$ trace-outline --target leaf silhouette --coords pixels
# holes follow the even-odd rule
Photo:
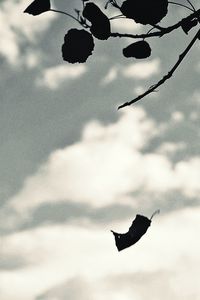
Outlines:
[[[161,211],[157,210],[152,215],[150,219],[142,215],[137,214],[130,227],[127,233],[122,234],[120,233],[115,232],[111,230],[111,231],[113,234],[115,239],[115,243],[118,250],[119,251],[123,250],[133,245],[140,240],[140,238],[144,235],[151,224],[151,221],[154,215],[160,212]]]
[[[24,11],[24,13],[27,13],[35,16],[43,13],[49,10],[50,10],[51,4],[50,5],[50,0],[36,0],[32,2]]]
[[[189,31],[198,24],[198,20],[196,19],[192,19],[194,20],[184,20],[184,23],[183,21],[181,26],[183,30],[187,35]]]
[[[108,18],[100,9],[96,4],[92,3],[87,3],[84,8],[83,12],[83,16],[89,21],[92,23],[90,30],[93,35],[97,38],[101,40],[107,40],[111,33],[111,29],[110,22]]]
[[[162,20],[166,15],[168,11],[168,0],[127,0],[123,2],[121,7],[121,11],[124,15],[125,16],[134,20],[135,22],[140,23],[145,25],[148,24],[152,25],[156,24]]]
[[[64,43],[62,46],[62,52],[63,60],[64,60],[70,63],[81,63],[85,62],[90,55],[91,55],[94,48],[94,41],[92,35],[88,32],[86,30],[70,29],[67,33],[64,38]]]
[[[135,42],[131,44],[125,48],[123,50],[123,55],[128,58],[129,57],[133,57],[139,59],[143,59],[149,57],[151,54],[151,49],[148,43],[147,42],[142,40],[142,41]]]

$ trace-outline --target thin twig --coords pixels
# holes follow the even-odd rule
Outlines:
[[[116,0],[113,0],[111,3],[113,6],[119,9],[120,9],[120,7],[117,2]]]
[[[177,3],[178,2],[168,1],[168,3],[172,4],[183,7],[189,10],[194,12],[194,9],[192,9],[189,7],[183,4]]]
[[[57,13],[60,13],[68,16],[78,22],[80,21],[72,15],[66,12],[58,10],[52,9],[49,10]]]
[[[131,34],[123,34],[116,32],[118,33],[111,33],[110,37],[125,37],[138,39],[139,38],[145,38],[156,37],[160,37],[164,36],[164,35],[169,33],[180,27],[181,27],[184,22],[189,21],[195,18],[199,18],[200,16],[200,9],[198,9],[198,10],[189,15],[173,25],[165,28],[163,28],[158,31],[152,32],[148,34],[135,34],[137,35]]]
[[[144,38],[157,37],[155,36],[159,37],[162,36],[161,33],[161,31],[157,32],[152,32],[148,34],[149,33],[140,34],[136,34],[122,33],[114,32],[116,33],[112,33],[111,32],[110,37],[117,37],[122,38],[120,37],[132,38],[137,39]]]
[[[114,16],[108,19],[110,20],[110,21],[115,19],[124,18],[126,17],[122,14]]]
[[[190,0],[186,0],[191,6],[192,7],[195,12],[196,10],[194,6],[191,2]]]
[[[77,22],[82,26],[88,28],[89,28],[89,24],[88,26],[85,22],[84,25],[79,19],[68,13],[63,11],[52,9],[48,10],[54,12],[58,13],[63,14],[71,18]]]
[[[157,24],[153,24],[152,26],[157,29],[159,30],[163,30],[164,28],[165,27],[161,27],[161,26]]]
[[[153,29],[154,31],[154,26],[150,28],[146,34],[149,34]],[[142,39],[145,40],[145,38]]]
[[[155,84],[151,86],[148,90],[138,96],[134,99],[128,102],[126,102],[119,106],[118,109],[128,106],[138,101],[143,98],[149,94],[153,92],[167,80],[170,78],[181,63],[194,44],[197,39],[200,38],[200,30],[198,30],[198,31],[195,35],[192,40],[186,48],[179,56],[178,60],[177,61],[170,71],[159,81]]]
[[[160,209],[159,209],[155,211],[152,215],[150,219],[151,221],[155,215],[160,213]]]

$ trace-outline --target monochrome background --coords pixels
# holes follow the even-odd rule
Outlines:
[[[200,229],[200,157],[199,153],[200,141],[200,89],[199,85],[200,63],[200,43],[196,43],[173,77],[157,91],[134,105],[118,111],[117,106],[133,97],[159,80],[171,68],[196,32],[196,27],[187,35],[180,29],[165,37],[149,39],[152,50],[151,58],[144,60],[125,59],[122,54],[122,49],[133,41],[129,39],[111,38],[107,41],[95,41],[95,50],[85,64],[70,65],[62,60],[61,49],[64,36],[70,28],[80,28],[79,24],[67,17],[50,12],[34,17],[23,13],[24,9],[31,3],[27,0],[0,1],[0,59],[1,63],[0,82],[0,206],[0,299],[5,300],[145,300],[177,300],[200,299],[199,277],[200,249],[199,233]],[[118,253],[110,229],[122,232],[126,231],[137,213],[150,217],[157,208],[161,214],[155,217],[146,235],[134,246]],[[149,28],[127,21],[114,20],[111,31],[135,33],[147,32]],[[191,12],[171,4],[168,15],[160,25],[172,24]],[[81,8],[81,0],[55,0],[52,7],[74,14],[74,8]],[[95,1],[102,7],[106,2],[102,1]],[[199,3],[192,1],[197,9]]]

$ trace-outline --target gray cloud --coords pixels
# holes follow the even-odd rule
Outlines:
[[[70,201],[65,202],[61,201],[53,204],[48,203],[40,206],[39,208],[35,209],[29,219],[30,220],[19,227],[22,229],[40,226],[43,224],[50,223],[56,224],[63,223],[67,223],[73,221],[78,221],[82,219],[86,219],[91,222],[97,224],[101,225],[111,223],[117,220],[122,220],[125,218],[129,217],[131,218],[134,214],[134,210],[131,206],[127,205],[112,205],[106,206],[102,208],[95,208],[91,206],[86,204],[82,204],[81,202],[77,203]]]
[[[88,284],[87,281],[81,278],[74,278],[72,279],[67,281],[57,286],[53,287],[41,295],[39,295],[34,299],[37,300],[48,300],[52,299],[63,300],[69,299],[67,300],[80,300],[78,299],[85,300],[92,300],[94,299],[91,294],[91,289]]]
[[[176,190],[172,192],[169,192],[161,196],[156,194],[140,195],[132,195],[133,199],[139,196],[141,200],[138,202],[137,206],[118,204],[109,205],[104,207],[97,208],[80,202],[76,203],[72,201],[48,203],[44,204],[33,210],[28,219],[23,222],[14,228],[1,230],[2,233],[25,230],[49,224],[54,224],[81,223],[86,220],[92,224],[100,227],[104,226],[105,228],[114,222],[118,222],[129,219],[130,223],[137,213],[145,215],[149,218],[156,209],[159,209],[162,216],[174,211],[182,210],[185,207],[199,207],[199,198],[191,198],[189,199]]]
[[[0,262],[0,268],[1,272],[3,270],[7,271],[6,270],[12,271],[11,270],[19,269],[28,265],[28,262],[22,257],[17,255],[7,255],[9,254],[2,255],[1,253]]]
[[[187,300],[189,295],[193,299],[197,299],[198,295],[198,291],[193,291],[188,294],[184,295],[184,291],[181,291],[178,286],[176,289],[175,284],[172,284],[173,280],[175,283],[177,279],[177,273],[173,272],[161,270],[162,271],[151,272],[147,273],[143,272],[131,275],[125,274],[121,274],[110,279],[108,286],[109,289],[121,289],[125,291],[128,290],[134,294],[139,295],[139,299],[145,299],[147,298],[153,300],[161,300],[159,299],[167,300],[171,300],[182,299]]]

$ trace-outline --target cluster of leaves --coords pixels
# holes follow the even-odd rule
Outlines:
[[[151,37],[160,37],[171,32],[176,29],[181,28],[187,34],[193,27],[197,26],[200,21],[200,10],[196,10],[190,0],[186,0],[189,6],[181,3],[171,2],[167,0],[126,0],[119,6],[116,0],[108,0],[104,8],[107,9],[109,5],[113,6],[116,10],[120,11],[120,14],[109,19],[95,3],[89,0],[81,0],[83,4],[83,11],[75,10],[77,16],[73,16],[65,12],[57,10],[51,8],[50,0],[35,0],[28,6],[24,12],[35,16],[48,11],[52,11],[64,14],[71,17],[79,23],[84,29],[80,29],[74,28],[69,30],[64,37],[64,43],[62,46],[62,56],[64,60],[70,63],[84,63],[93,52],[95,44],[93,39],[106,40],[112,37],[128,37],[139,40],[132,43],[122,50],[123,55],[127,58],[145,59],[151,55],[151,48],[149,44],[146,40]],[[124,18],[132,19],[137,23],[144,25],[150,25],[151,29],[145,34],[138,35],[114,33],[111,32],[111,20],[121,17],[122,23]],[[152,86],[145,92],[134,99],[121,105],[119,108],[129,105],[139,100],[155,90],[158,87],[171,77],[174,72],[191,48],[196,40],[200,37],[200,30],[199,30],[189,45],[180,55],[178,60],[170,71],[156,84]],[[175,24],[168,27],[161,27],[158,23],[167,15],[169,4],[175,4],[186,8],[192,12],[192,13]]]

